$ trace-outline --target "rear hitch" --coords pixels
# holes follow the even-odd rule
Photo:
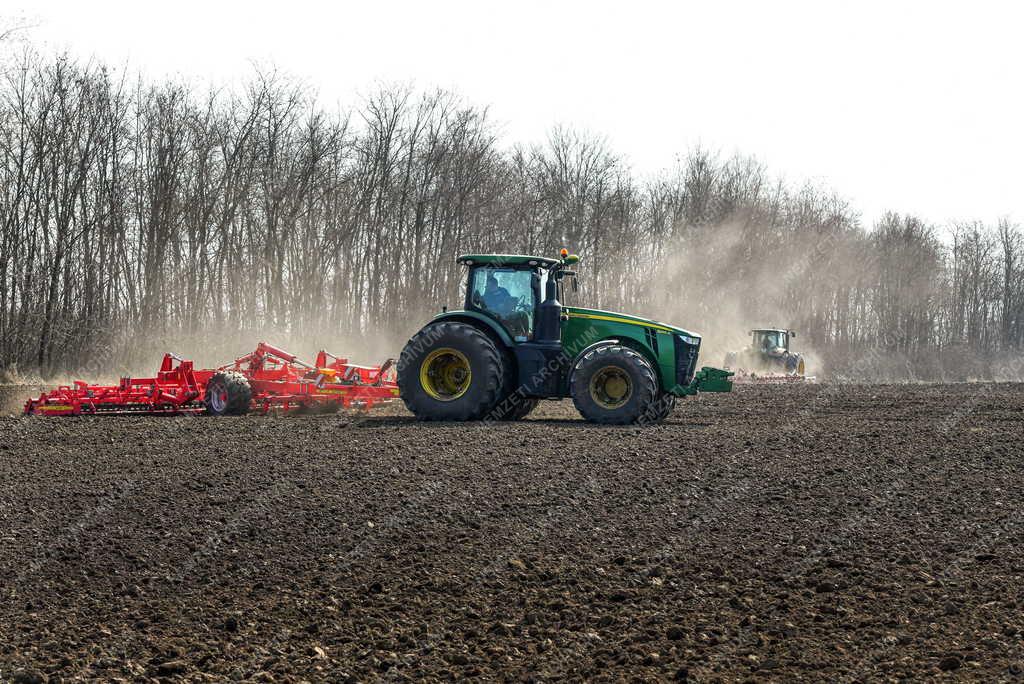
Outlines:
[[[698,371],[691,382],[683,388],[682,395],[694,395],[700,392],[731,392],[733,387],[733,382],[729,378],[733,376],[734,372],[721,369],[705,366]]]

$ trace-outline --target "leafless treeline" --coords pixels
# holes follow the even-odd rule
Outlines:
[[[723,160],[698,149],[676,168],[653,180],[639,180],[602,140],[557,128],[542,145],[507,148],[484,110],[447,93],[386,88],[360,102],[350,114],[332,113],[316,105],[304,88],[274,74],[259,74],[238,91],[200,92],[180,83],[150,85],[111,74],[101,65],[29,55],[5,68],[0,95],[0,357],[5,367],[48,373],[76,369],[98,348],[127,360],[136,346],[154,338],[213,338],[272,329],[311,339],[400,339],[442,304],[458,304],[458,252],[495,251],[551,254],[565,244],[584,256],[582,296],[593,305],[652,314],[724,336],[724,328],[769,323],[798,327],[818,350],[882,349],[915,358],[929,351],[966,349],[984,358],[1018,352],[1024,344],[1024,243],[1017,225],[955,225],[947,242],[914,217],[889,215],[870,231],[861,227],[856,212],[841,199],[815,189],[785,187],[748,159]]]

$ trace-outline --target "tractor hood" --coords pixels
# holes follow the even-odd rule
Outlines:
[[[617,323],[635,325],[677,334],[700,340],[700,334],[653,320],[627,314],[594,309],[565,306],[562,313],[571,317],[609,321]]]

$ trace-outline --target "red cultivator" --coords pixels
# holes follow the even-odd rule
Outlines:
[[[26,403],[24,413],[30,415],[168,414],[207,413],[215,415],[239,415],[254,411],[265,413],[274,410],[305,412],[334,412],[341,408],[371,408],[377,404],[389,402],[399,395],[390,359],[381,366],[358,366],[321,350],[313,366],[302,361],[294,355],[262,342],[255,351],[217,369],[195,369],[192,362],[167,353],[156,376],[149,378],[122,378],[117,385],[92,385],[78,380],[71,386],[62,386]]]

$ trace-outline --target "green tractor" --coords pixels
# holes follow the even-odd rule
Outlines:
[[[805,358],[791,349],[792,340],[796,338],[796,332],[788,329],[764,328],[750,330],[751,344],[739,352],[729,352],[726,356],[723,364],[726,368],[739,373],[738,379],[744,381],[748,379],[759,379],[769,381],[780,379],[805,380]]]
[[[589,421],[607,424],[659,423],[673,410],[675,399],[702,391],[727,392],[731,390],[730,372],[711,368],[696,369],[701,337],[685,330],[635,316],[563,305],[559,301],[566,277],[576,286],[576,273],[570,269],[580,258],[563,250],[559,259],[516,255],[463,255],[457,261],[468,269],[464,309],[441,312],[410,339],[402,351],[398,365],[398,383],[404,403],[417,418],[425,420],[517,420],[527,415],[541,399],[572,398],[578,411]]]

